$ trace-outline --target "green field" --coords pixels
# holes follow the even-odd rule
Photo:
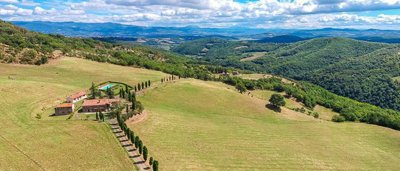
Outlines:
[[[240,61],[251,61],[262,57],[266,55],[267,52],[253,52],[248,54],[251,56],[244,58],[240,59]]]
[[[74,58],[63,58],[42,66],[33,66],[0,64],[0,102],[1,106],[0,111],[0,152],[0,170],[127,170],[134,170],[134,166],[128,156],[112,133],[108,125],[91,121],[66,120],[67,116],[51,117],[43,113],[52,109],[55,105],[64,101],[66,96],[76,91],[88,89],[93,81],[97,83],[110,80],[126,82],[133,85],[146,80],[159,80],[166,75],[159,72],[100,63]],[[36,114],[42,114],[41,119],[36,119]]]
[[[267,99],[261,99],[257,97],[236,92],[234,88],[220,83],[191,80],[181,80],[176,83],[165,85],[149,91],[146,95],[139,98],[143,103],[149,115],[147,119],[138,124],[130,125],[141,137],[144,143],[150,150],[150,154],[160,161],[160,166],[162,171],[189,170],[325,170],[400,170],[400,132],[382,127],[358,123],[336,123],[319,119],[315,119],[304,114],[291,113],[290,110],[283,110],[283,113],[276,113],[264,107]],[[263,96],[267,96],[272,92],[266,92]],[[299,117],[303,115],[309,119]],[[298,105],[294,101],[292,105]]]

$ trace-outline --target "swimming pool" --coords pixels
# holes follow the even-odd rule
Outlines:
[[[100,88],[98,89],[102,90],[106,90],[113,87],[115,85],[111,84],[106,84],[108,85],[103,86]]]

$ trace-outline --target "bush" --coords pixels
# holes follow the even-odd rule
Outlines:
[[[346,120],[343,116],[339,115],[335,115],[332,117],[332,121],[337,122],[342,122],[346,121]]]

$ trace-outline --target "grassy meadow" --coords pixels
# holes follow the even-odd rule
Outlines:
[[[304,114],[295,112],[284,108],[280,114],[265,108],[267,99],[261,98],[269,96],[273,92],[252,92],[253,96],[239,93],[232,87],[217,82],[207,82],[189,79],[163,85],[149,91],[143,96],[139,97],[148,113],[148,118],[142,122],[130,125],[141,137],[144,143],[150,149],[150,154],[160,161],[161,170],[165,171],[188,170],[340,170],[400,170],[400,132],[386,128],[372,125],[357,123],[337,123],[313,118]],[[287,105],[301,105],[291,102]]]
[[[110,80],[126,82],[133,85],[146,80],[159,81],[165,74],[159,72],[142,69],[132,68],[94,62],[76,58],[63,58],[41,66],[34,66],[7,64],[0,64],[0,102],[1,106],[0,111],[0,152],[0,170],[135,170],[134,166],[128,156],[112,133],[108,125],[104,123],[98,123],[94,121],[66,120],[67,116],[51,117],[44,111],[50,111],[55,105],[64,101],[66,96],[77,91],[88,89],[91,85],[92,81],[97,83]],[[36,118],[37,114],[41,115],[41,119]]]

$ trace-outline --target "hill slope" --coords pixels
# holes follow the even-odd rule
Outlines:
[[[166,76],[162,72],[131,68],[96,62],[75,58],[62,58],[49,64],[38,66],[7,64],[0,64],[0,102],[1,106],[0,111],[0,127],[1,131],[0,136],[0,164],[2,169],[7,170],[134,170],[133,165],[127,154],[121,147],[118,141],[113,135],[110,127],[104,123],[71,119],[67,120],[68,116],[50,117],[48,111],[54,111],[53,107],[64,101],[66,96],[89,88],[92,82],[98,83],[110,80],[126,82],[133,85],[146,80],[158,80]],[[36,119],[37,115],[41,115],[41,119]]]
[[[400,167],[395,163],[400,161],[398,142],[400,138],[399,131],[392,130],[360,123],[345,123],[341,124],[319,120],[284,108],[281,114],[265,108],[267,97],[260,99],[256,98],[258,92],[252,92],[254,97],[234,91],[234,87],[215,82],[207,82],[196,80],[181,80],[175,83],[168,84],[150,91],[140,98],[150,116],[144,121],[137,124],[131,124],[130,127],[140,134],[147,134],[142,140],[152,149],[158,149],[150,154],[160,160],[162,170],[293,170],[367,170],[372,169],[395,170]],[[197,103],[192,103],[195,98]]]
[[[281,48],[268,54],[268,57],[261,58],[253,62],[263,66],[266,71],[296,79],[310,81],[323,87],[337,94],[349,97],[359,101],[366,102],[386,108],[400,110],[400,88],[396,86],[391,78],[400,75],[400,47],[395,45],[366,42],[340,38],[321,38],[297,43]]]
[[[400,89],[399,84],[395,82],[393,78],[400,76],[400,46],[393,44],[374,43],[343,38],[318,38],[290,44],[264,44],[258,43],[255,49],[267,52],[263,55],[253,59],[252,55],[246,56],[249,51],[244,50],[236,51],[231,45],[239,43],[224,41],[221,45],[212,47],[202,59],[206,61],[224,66],[236,67],[237,68],[271,73],[295,79],[308,81],[321,86],[337,94],[355,99],[362,102],[367,102],[385,108],[400,110]],[[185,54],[190,54],[194,48],[202,49],[208,42],[203,40],[200,44],[199,40],[186,43],[177,47],[177,52]],[[210,51],[215,51],[217,55],[213,55]]]

